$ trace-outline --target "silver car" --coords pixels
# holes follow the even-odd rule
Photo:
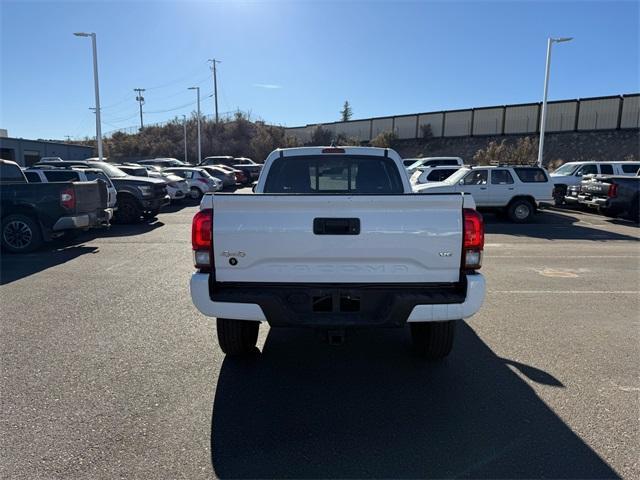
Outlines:
[[[205,170],[201,168],[177,167],[171,168],[163,169],[163,173],[172,173],[186,180],[190,190],[191,197],[196,200],[200,200],[205,193],[216,192],[222,190],[223,186],[222,182],[218,179],[213,177]]]

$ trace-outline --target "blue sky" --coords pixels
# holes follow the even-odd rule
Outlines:
[[[241,109],[270,122],[291,126],[337,120],[344,99],[351,102],[355,118],[536,101],[541,100],[547,35],[576,37],[574,41],[554,47],[550,99],[559,99],[639,92],[639,2],[480,1],[470,2],[323,2],[317,1],[257,2],[230,1],[226,2],[41,2],[0,0],[1,42],[0,127],[8,129],[10,135],[28,138],[59,138],[95,135],[94,114],[88,109],[94,105],[90,39],[73,37],[73,31],[96,31],[98,38],[100,85],[104,132],[138,124],[134,87],[146,88],[145,123],[159,122],[194,110],[195,92],[186,89],[193,84],[201,86],[203,115],[213,113],[212,82],[206,59],[214,57],[223,61],[219,66],[219,111]]]

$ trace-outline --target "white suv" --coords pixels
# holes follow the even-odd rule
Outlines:
[[[611,175],[634,176],[640,167],[640,162],[627,161],[615,162],[569,162],[564,164],[560,167],[550,174],[550,176],[555,185],[554,200],[556,205],[560,205],[564,203],[568,188],[580,184],[584,176],[589,175]]]
[[[426,157],[424,158],[413,158],[403,159],[403,164],[409,173],[412,174],[416,170],[421,167],[438,166],[453,165],[457,165],[461,166],[464,164],[463,160],[459,157]]]
[[[545,170],[539,167],[521,166],[482,166],[478,167],[465,167],[461,168],[444,181],[415,186],[414,191],[418,193],[441,193],[464,192],[472,195],[479,210],[485,210],[504,211],[513,222],[522,223],[530,221],[541,203],[551,203],[553,199],[553,183],[549,178]]]

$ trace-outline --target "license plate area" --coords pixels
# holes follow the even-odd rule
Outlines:
[[[360,311],[361,304],[361,300],[360,296],[342,292],[334,292],[317,295],[313,295],[311,298],[311,311],[314,313],[355,313]]]

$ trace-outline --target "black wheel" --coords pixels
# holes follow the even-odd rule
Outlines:
[[[193,199],[199,201],[201,200],[203,196],[203,192],[199,189],[196,187],[191,187],[190,191],[192,200]]]
[[[631,206],[629,210],[629,215],[630,219],[636,222],[640,223],[640,197],[636,195],[632,200],[632,202]]]
[[[554,202],[555,206],[561,206],[565,204],[564,198],[566,194],[567,190],[567,186],[556,186],[553,191]]]
[[[117,205],[117,209],[114,215],[115,219],[118,223],[122,223],[126,224],[135,223],[139,221],[142,214],[141,208],[136,200],[127,196],[118,200]]]
[[[219,318],[217,320],[217,332],[219,345],[224,353],[231,356],[248,354],[255,352],[260,322]]]
[[[456,322],[461,320],[449,320],[451,321],[436,322],[410,323],[413,348],[416,353],[421,357],[431,360],[437,360],[446,357],[452,350]]]
[[[529,200],[523,199],[516,199],[509,204],[507,208],[507,214],[510,220],[515,223],[525,223],[531,220],[533,216],[535,211],[533,206]]]
[[[146,211],[142,214],[144,218],[149,220],[154,218],[157,217],[158,214],[160,209],[152,209],[154,210]]]
[[[40,227],[37,221],[28,215],[20,214],[14,214],[6,217],[2,220],[1,237],[1,242],[2,248],[13,253],[27,253],[35,250],[40,247],[43,241]]]
[[[617,210],[616,210],[604,207],[599,207],[598,209],[598,213],[610,218],[615,218],[621,213]]]

